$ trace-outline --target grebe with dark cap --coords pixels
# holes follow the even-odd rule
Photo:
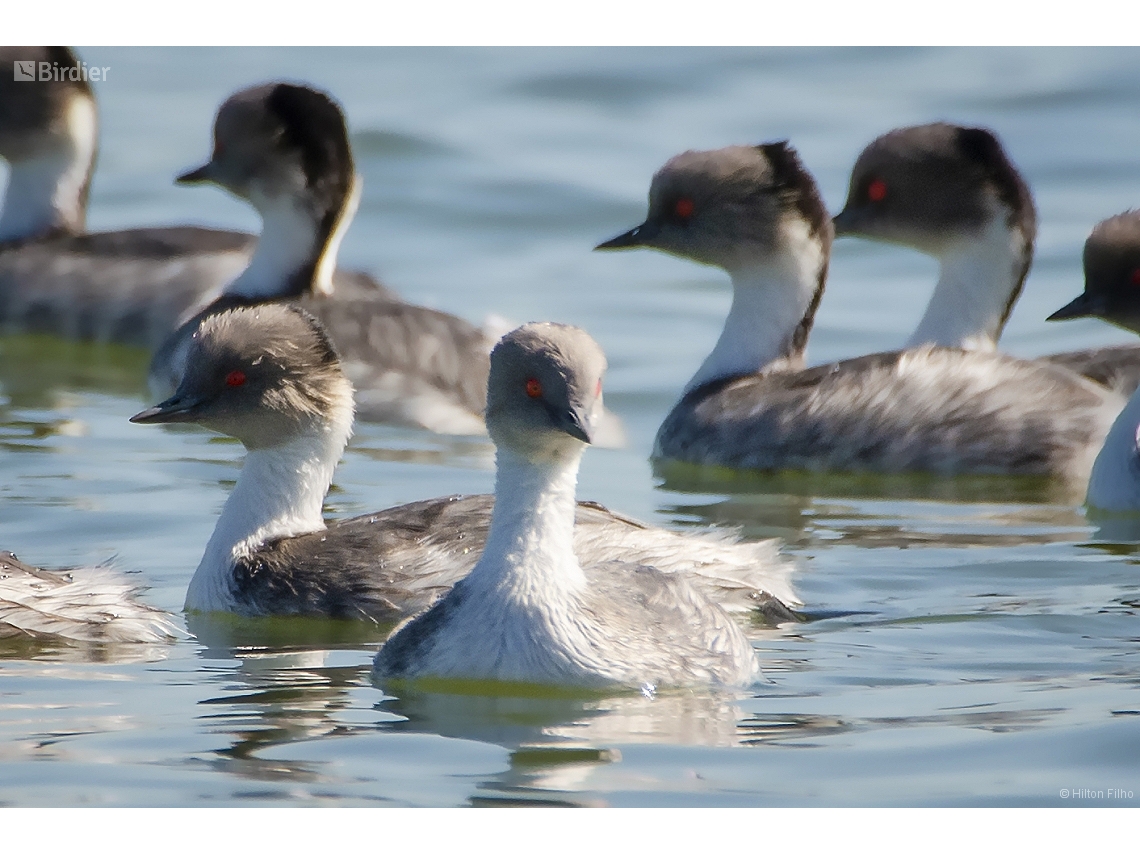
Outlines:
[[[9,73],[0,75],[0,156],[8,162],[9,174],[0,216],[0,328],[12,331],[29,331],[154,348],[174,330],[185,314],[243,270],[256,242],[247,234],[195,227],[143,228],[86,233],[86,209],[98,148],[98,115],[94,92],[86,80],[54,75],[49,80],[13,80],[13,62],[49,63],[65,69],[80,65],[77,56],[66,47],[0,47],[0,63]]]
[[[928,344],[993,351],[1023,287],[1033,258],[1038,217],[1030,189],[993,130],[942,123],[895,129],[877,138],[862,151],[852,171],[845,208],[834,218],[836,233],[909,246],[936,258],[941,266],[938,282],[920,324],[907,342],[907,348]],[[1140,347],[1129,345],[1051,354],[1038,359],[1068,368],[1127,396],[1140,384]]]
[[[1140,334],[1140,211],[1129,211],[1101,221],[1093,230],[1084,246],[1083,259],[1085,285],[1084,292],[1049,318],[1052,320],[1085,317],[1097,317],[1118,326]],[[1140,390],[1136,390],[1115,421],[1093,466],[1085,500],[1090,507],[1110,511],[1140,511]]]
[[[679,154],[657,172],[650,187],[648,217],[642,225],[599,246],[598,250],[649,247],[723,268],[732,278],[734,297],[721,337],[657,432],[653,458],[747,469],[774,469],[1048,475],[1081,484],[1123,398],[1060,367],[991,352],[927,345],[805,369],[803,352],[826,281],[833,227],[814,182],[791,147],[783,142]]]
[[[353,424],[353,392],[329,336],[315,317],[290,304],[266,304],[223,311],[206,317],[190,339],[186,373],[173,397],[132,417],[136,423],[191,422],[238,438],[248,451],[244,464],[188,588],[187,610],[233,612],[243,615],[297,614],[391,622],[426,608],[471,570],[488,536],[493,499],[489,496],[441,497],[325,524],[321,507]],[[683,535],[639,523],[589,503],[578,504],[573,548],[583,563],[650,564],[666,571],[686,573],[714,599],[730,610],[762,610],[778,619],[792,617],[780,602],[798,603],[788,581],[793,565],[779,555],[774,542],[743,543],[722,534]]]
[[[406,303],[388,294],[377,300],[359,288],[346,292],[332,282],[338,248],[356,209],[361,185],[354,164],[344,114],[330,96],[309,87],[285,83],[271,83],[239,91],[223,102],[215,118],[213,155],[206,164],[179,177],[181,183],[211,182],[254,205],[263,219],[262,236],[247,268],[223,289],[222,295],[184,324],[155,354],[150,369],[151,388],[157,397],[172,393],[185,370],[190,338],[202,319],[232,307],[293,300],[320,319],[336,344],[343,366],[356,388],[357,417],[453,434],[482,434],[488,355],[495,340],[480,328],[446,313]]]

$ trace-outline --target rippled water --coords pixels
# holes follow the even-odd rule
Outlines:
[[[1140,572],[1136,565],[1140,526],[1097,528],[1073,497],[1035,480],[779,476],[710,483],[680,471],[663,486],[645,462],[655,428],[717,335],[731,296],[723,273],[647,252],[600,256],[589,247],[641,221],[650,174],[678,150],[789,138],[814,172],[832,209],[842,205],[848,169],[864,143],[890,127],[942,118],[996,128],[1035,191],[1040,213],[1039,255],[1003,343],[1020,356],[1130,339],[1092,320],[1047,326],[1042,319],[1080,290],[1080,246],[1095,221],[1140,203],[1140,52],[1133,50],[238,50],[89,48],[82,59],[112,70],[100,88],[103,141],[88,223],[94,229],[189,221],[255,230],[254,214],[216,189],[175,189],[171,177],[206,158],[213,110],[231,90],[270,78],[304,79],[334,92],[347,110],[366,193],[343,248],[343,264],[372,271],[409,298],[479,321],[487,315],[575,322],[590,330],[611,356],[606,402],[627,421],[629,449],[587,454],[580,494],[665,526],[733,525],[750,537],[781,536],[803,565],[797,581],[811,621],[777,630],[754,629],[767,681],[750,693],[602,697],[384,694],[368,680],[377,638],[304,622],[218,622],[191,627],[198,637],[155,648],[94,648],[0,641],[0,803],[27,805],[391,804],[786,805],[936,804],[1135,805],[1140,788]],[[0,545],[46,567],[109,560],[150,586],[149,601],[176,612],[240,460],[240,445],[196,430],[141,428],[125,420],[142,406],[145,354],[23,336],[0,337]],[[841,240],[808,355],[817,362],[898,346],[917,322],[934,280],[935,263],[908,250]],[[327,503],[330,515],[347,515],[442,493],[490,490],[490,445],[365,425],[359,428]]]

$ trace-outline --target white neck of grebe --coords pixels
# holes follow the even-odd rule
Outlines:
[[[1110,429],[1092,468],[1085,502],[1091,507],[1108,511],[1140,511],[1140,443],[1137,438],[1140,427],[1140,390],[1131,398]]]
[[[85,229],[86,196],[96,154],[98,129],[96,107],[90,98],[75,95],[71,100],[63,117],[64,138],[52,138],[48,149],[32,157],[11,163],[3,207],[0,211],[0,241],[29,239],[55,231],[73,234],[81,233]]]
[[[786,361],[789,368],[803,365],[803,347],[792,345],[797,329],[814,309],[815,297],[828,256],[818,237],[812,234],[806,221],[793,220],[785,226],[779,250],[761,259],[755,259],[729,271],[733,285],[733,301],[720,336],[713,350],[685,387],[685,393],[716,379],[755,373]]]
[[[279,446],[249,450],[235,486],[225,504],[201,561],[189,585],[185,605],[186,610],[207,611],[231,611],[234,601],[230,585],[233,561],[268,539],[297,535],[325,528],[322,507],[335,469],[351,432],[351,413],[350,409],[346,425],[339,419]]]
[[[490,529],[484,552],[466,582],[469,591],[492,591],[497,600],[509,599],[517,603],[537,604],[581,589],[587,583],[573,547],[577,476],[583,446],[557,458],[535,463],[508,449],[498,448],[496,456],[495,500]]]
[[[1024,274],[1026,239],[1020,228],[1009,228],[1004,212],[994,215],[979,237],[955,241],[938,256],[940,263],[939,279],[919,325],[906,344],[907,348],[927,344],[990,351],[996,348],[1015,294],[1019,292]]]
[[[362,185],[360,177],[356,176],[330,231],[324,235],[320,214],[313,211],[303,198],[288,193],[269,195],[255,188],[248,198],[262,216],[262,228],[256,249],[246,269],[224,289],[224,293],[256,300],[277,297],[289,292],[297,276],[311,277],[311,284],[306,282],[303,291],[329,295],[333,290],[333,277],[340,245],[358,207]]]

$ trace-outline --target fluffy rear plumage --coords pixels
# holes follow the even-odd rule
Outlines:
[[[163,642],[177,637],[178,632],[168,613],[147,605],[138,599],[140,589],[109,568],[101,566],[47,571],[20,562],[11,552],[0,552],[0,638],[23,635],[38,638],[57,637],[74,641],[111,643],[128,642]]]

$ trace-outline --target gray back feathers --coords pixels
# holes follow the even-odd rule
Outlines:
[[[425,610],[470,572],[483,551],[490,523],[493,495],[444,497],[411,503],[330,524],[327,529],[295,537],[272,539],[253,550],[234,567],[234,589],[240,613],[249,616],[280,614],[320,615],[390,624]],[[645,525],[590,502],[580,502],[577,507],[574,551],[584,567],[609,562],[645,563],[670,573],[684,573],[688,581],[729,612],[746,614],[760,609],[777,621],[792,619],[784,603],[799,603],[789,581],[795,565],[779,556],[774,541],[740,542],[727,533],[681,534]]]
[[[725,380],[693,390],[674,408],[657,433],[654,457],[758,470],[794,469],[896,472],[927,471],[943,474],[994,473],[1055,476],[1080,484],[1087,476],[1094,456],[1123,402],[1119,396],[1055,367],[998,354],[925,347],[903,352],[877,354],[796,372],[774,372]]]

